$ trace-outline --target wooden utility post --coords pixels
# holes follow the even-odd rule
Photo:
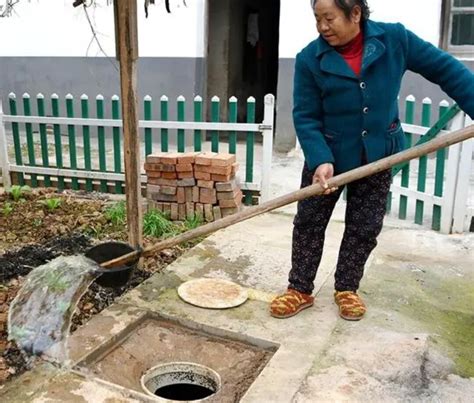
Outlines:
[[[140,163],[140,142],[138,118],[137,85],[138,34],[137,29],[137,0],[114,0],[114,4],[116,47],[116,56],[120,64],[120,71],[123,127],[124,141],[125,184],[127,211],[128,237],[131,247],[142,247],[142,221],[141,198]]]

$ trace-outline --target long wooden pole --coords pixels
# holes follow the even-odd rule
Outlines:
[[[165,240],[140,251],[136,251],[110,261],[100,264],[104,267],[114,267],[135,259],[141,255],[148,256],[159,251],[210,233],[275,209],[309,197],[322,194],[324,190],[319,184],[315,184],[277,198],[216,221],[186,232],[176,237]],[[439,137],[428,142],[358,168],[333,177],[328,182],[329,187],[339,187],[367,176],[372,175],[391,168],[396,165],[419,157],[474,137],[474,125],[465,128]]]
[[[120,73],[124,146],[125,182],[127,213],[128,237],[130,245],[137,248],[141,248],[142,242],[142,222],[141,199],[140,166],[140,142],[138,118],[137,81],[138,40],[137,23],[137,0],[115,0],[114,4],[117,57],[120,63]]]

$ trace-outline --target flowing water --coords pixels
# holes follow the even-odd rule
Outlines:
[[[30,272],[23,286],[10,306],[8,322],[9,340],[14,340],[20,348],[29,354],[39,355],[48,361],[68,365],[67,343],[72,316],[81,297],[98,275],[98,265],[93,261],[81,255],[76,255],[65,257],[59,257],[44,265],[38,267]]]

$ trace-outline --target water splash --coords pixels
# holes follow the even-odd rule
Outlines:
[[[46,360],[64,365],[69,365],[67,343],[72,317],[78,302],[95,278],[101,274],[97,272],[98,266],[95,262],[81,255],[75,255],[66,257],[59,257],[44,265],[38,267],[30,272],[23,286],[11,304],[9,312],[8,325],[9,340],[14,340],[20,348],[29,354],[40,355]]]

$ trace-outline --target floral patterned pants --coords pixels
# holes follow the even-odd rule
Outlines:
[[[386,202],[391,182],[391,170],[387,170],[354,182],[347,185],[347,201],[345,219],[345,232],[341,243],[335,275],[335,290],[340,291],[357,291],[362,278],[365,264],[371,252],[377,244],[377,237],[381,231],[386,210]],[[292,249],[292,268],[289,275],[289,287],[310,295],[314,288],[313,284],[322,255],[326,228],[336,203],[344,188],[340,188],[329,195],[316,196],[300,201],[298,205],[294,223]],[[310,171],[305,164],[302,175],[301,188],[311,185],[314,170]]]

